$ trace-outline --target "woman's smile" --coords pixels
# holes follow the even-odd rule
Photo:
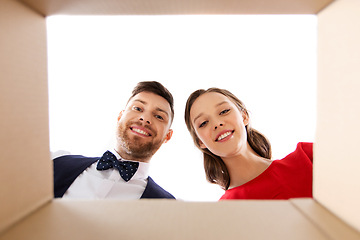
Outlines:
[[[234,132],[234,130],[225,130],[221,132],[217,135],[217,136],[215,140],[215,142],[224,142],[230,139]]]

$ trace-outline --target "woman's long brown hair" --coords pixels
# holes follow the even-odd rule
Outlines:
[[[230,177],[226,166],[222,159],[218,156],[213,154],[207,148],[203,149],[199,146],[200,141],[196,134],[193,126],[190,119],[190,111],[192,106],[196,99],[205,93],[212,92],[216,92],[224,95],[230,99],[238,108],[240,112],[247,115],[250,121],[250,117],[248,111],[242,101],[241,101],[234,95],[230,92],[224,89],[214,88],[210,88],[206,90],[201,89],[194,92],[190,95],[187,101],[185,109],[185,122],[190,133],[193,139],[195,145],[203,152],[204,166],[205,171],[207,180],[211,183],[217,184],[221,186],[224,190],[228,190],[230,183]],[[247,140],[251,148],[260,156],[266,158],[271,159],[271,145],[268,139],[262,134],[258,131],[252,128],[249,120],[249,123],[246,127],[247,136]]]

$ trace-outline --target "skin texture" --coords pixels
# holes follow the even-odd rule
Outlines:
[[[271,160],[259,156],[250,146],[247,141],[247,135],[245,126],[250,122],[248,116],[238,109],[234,103],[230,99],[224,95],[216,92],[209,92],[203,94],[194,101],[190,111],[190,120],[194,127],[196,134],[200,140],[199,144],[201,148],[206,148],[214,154],[220,157],[224,162],[229,172],[230,178],[230,188],[242,185],[258,176],[270,166]]]
[[[147,92],[141,92],[133,97],[128,103],[125,109],[121,111],[118,117],[116,136],[117,143],[115,149],[124,159],[145,162],[149,162],[151,158],[160,147],[164,143],[170,140],[173,132],[170,128],[171,122],[171,111],[169,103],[162,97],[153,93]]]

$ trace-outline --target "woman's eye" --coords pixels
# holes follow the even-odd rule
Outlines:
[[[200,128],[206,125],[207,121],[205,121],[201,123],[199,127]]]
[[[227,110],[223,110],[220,114],[221,115],[225,114],[231,110],[229,109],[225,109]]]
[[[142,111],[140,107],[138,107],[134,106],[133,109],[137,111]]]

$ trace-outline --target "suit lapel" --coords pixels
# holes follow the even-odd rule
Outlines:
[[[154,182],[154,181],[149,175],[148,180],[148,182],[144,191],[141,197],[141,199],[146,198],[162,198],[175,199],[175,197],[166,191]]]

